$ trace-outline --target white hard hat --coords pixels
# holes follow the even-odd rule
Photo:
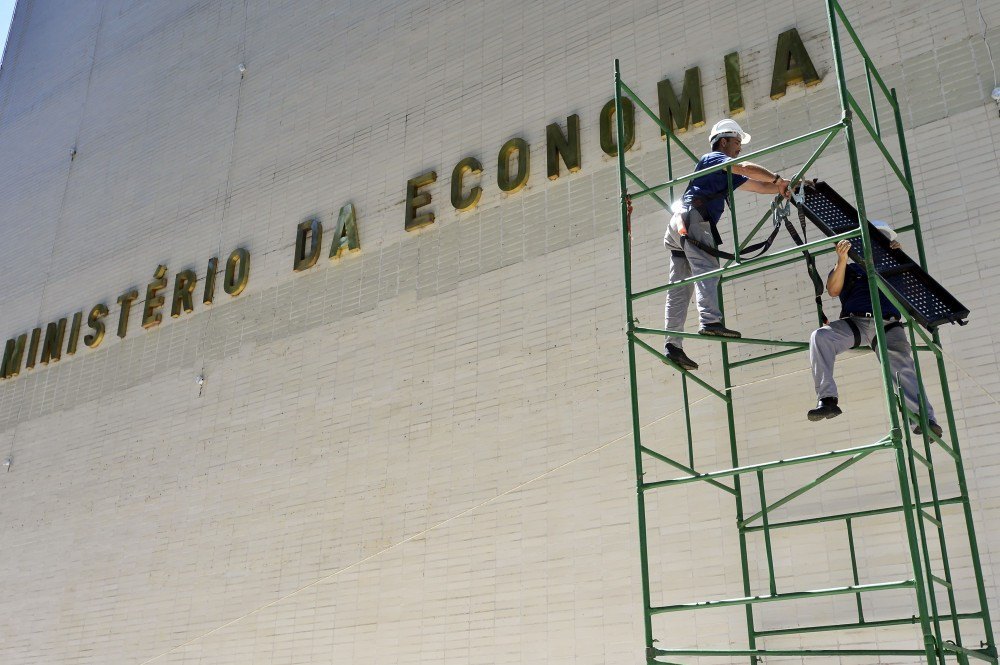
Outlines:
[[[709,139],[710,145],[714,145],[717,140],[721,138],[732,137],[739,137],[742,144],[747,144],[751,141],[751,136],[743,131],[736,121],[727,118],[719,121],[712,128],[710,132]]]
[[[887,237],[890,242],[895,241],[898,234],[894,231],[889,223],[881,220],[870,220],[870,223],[878,229],[881,233]]]

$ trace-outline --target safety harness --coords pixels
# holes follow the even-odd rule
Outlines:
[[[822,306],[822,298],[824,290],[824,283],[816,267],[815,258],[807,249],[803,253],[807,268],[807,272],[814,286],[814,297],[818,316],[822,325],[826,325],[830,322]],[[797,246],[801,246],[807,241],[806,220],[802,205],[797,206],[799,220],[802,233],[801,238],[789,218],[790,203],[786,202],[775,207],[775,217],[781,217],[788,232],[793,241]],[[799,203],[804,203],[804,194],[803,189],[800,185],[798,193],[793,194]],[[856,332],[856,339],[860,339]]]
[[[854,343],[852,348],[861,348],[861,331],[853,317],[864,318],[870,318],[874,315],[870,312],[849,312],[843,309],[840,314],[840,319],[844,321],[851,330],[854,338]],[[862,278],[853,272],[849,272],[845,277],[841,292],[846,298],[855,287]],[[886,333],[893,329],[903,325],[899,320],[885,322],[883,329]],[[869,345],[873,351],[877,351],[877,338],[873,338]]]
[[[769,250],[783,225],[796,245],[801,246],[807,241],[806,219],[801,205],[797,207],[802,234],[799,235],[790,219],[790,202],[772,203],[772,213],[774,224],[771,232],[765,240],[745,247],[741,253],[741,258],[755,258],[764,254]],[[685,210],[680,215],[682,225],[681,242],[691,244],[713,257],[729,260],[735,259],[735,255],[718,249],[717,245],[721,244],[722,240],[715,224],[709,223],[716,246],[710,246],[688,235],[687,230],[689,210]],[[824,326],[830,321],[822,308],[822,295],[824,291],[824,283],[816,268],[815,258],[808,251],[804,251],[808,274],[813,283],[818,316]],[[727,196],[727,190],[703,197],[699,196],[693,198],[690,206],[708,221],[707,202]],[[795,196],[798,202],[804,202],[804,195],[800,186],[799,191]],[[683,250],[675,250],[674,254],[683,255]],[[746,256],[753,252],[758,252],[752,256]]]
[[[692,198],[691,205],[709,224],[715,246],[711,246],[699,240],[688,235],[689,209],[683,211],[680,215],[682,226],[681,243],[689,243],[711,256],[726,260],[734,260],[736,255],[718,249],[718,245],[722,244],[722,239],[716,224],[711,223],[708,216],[707,203],[727,196],[729,191],[722,191],[708,196],[696,196]],[[741,258],[755,258],[763,255],[769,250],[781,227],[776,223],[769,237],[763,241],[745,247],[741,253]],[[747,253],[758,252],[752,256],[746,256]],[[683,251],[675,251],[676,254],[683,255]],[[687,188],[690,189],[690,182]]]

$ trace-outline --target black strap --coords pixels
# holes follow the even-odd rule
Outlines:
[[[728,260],[732,260],[736,257],[732,254],[718,249],[723,241],[716,224],[711,222],[708,214],[707,203],[725,197],[728,202],[729,188],[707,195],[700,195],[692,196],[690,206],[698,212],[704,220],[708,222],[715,246],[710,246],[696,239],[687,237],[688,218],[686,213],[682,214],[682,221],[685,233],[682,237],[682,242],[689,241],[701,250],[713,257]],[[764,246],[764,242],[750,247],[746,251],[753,251]],[[693,185],[693,181],[689,181],[683,196],[687,195]],[[767,250],[769,244],[761,253]]]
[[[903,324],[899,321],[892,321],[885,324],[883,330],[887,333],[891,330],[895,328],[900,327],[901,328]],[[877,337],[873,337],[870,343],[871,349],[877,353],[878,348],[877,345]]]
[[[851,348],[857,348],[861,346],[861,333],[859,328],[855,322],[850,318],[841,319],[846,322],[853,334],[854,342]]]
[[[852,332],[854,338],[854,342],[852,348],[861,348],[861,331],[857,324],[853,319],[848,317],[840,319],[848,325]],[[883,329],[887,333],[891,330],[898,327],[902,327],[901,321],[890,321],[885,324]],[[877,337],[873,337],[869,345],[873,351],[877,351]]]
[[[710,246],[688,235],[688,214],[685,212],[680,215],[685,234],[681,236],[681,244],[688,242],[711,256],[726,260],[736,259],[734,254],[718,249],[717,245],[722,243],[721,238],[715,225],[709,223],[716,246]],[[767,252],[773,243],[780,229],[780,225],[776,225],[766,240],[744,247],[741,253],[741,259],[756,258]],[[746,256],[746,253],[758,252],[753,256]],[[699,214],[705,217],[699,209]]]
[[[822,306],[822,297],[824,290],[824,283],[817,270],[814,256],[808,251],[803,252],[809,276],[814,285],[815,299],[818,317],[822,325],[826,325],[830,322]],[[785,220],[785,225],[793,241],[799,246],[803,245],[806,238],[806,220],[803,205],[796,206],[802,232],[801,239],[787,216]],[[856,344],[860,341],[858,337]]]

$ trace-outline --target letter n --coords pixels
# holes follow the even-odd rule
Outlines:
[[[62,318],[56,323],[48,323],[46,330],[42,347],[41,358],[41,363],[46,365],[51,361],[60,361],[63,342],[65,334],[67,322],[67,318]]]
[[[573,114],[567,117],[567,137],[563,134],[558,123],[551,123],[546,127],[547,151],[547,178],[554,181],[560,177],[560,169],[559,160],[561,156],[571,174],[577,172],[581,169],[580,123],[578,114]]]

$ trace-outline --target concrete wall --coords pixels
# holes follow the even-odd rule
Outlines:
[[[655,100],[656,82],[699,65],[709,124],[726,112],[723,55],[740,51],[748,110],[736,116],[760,148],[839,120],[825,10],[820,2],[427,2],[20,0],[0,78],[0,340],[106,303],[108,334],[103,344],[0,382],[0,449],[13,463],[0,477],[0,658],[5,663],[641,663],[643,639],[615,162],[598,147],[598,111],[612,95],[612,58],[644,99]],[[996,85],[974,1],[845,3],[885,80],[899,90],[932,273],[972,310],[968,327],[942,329],[992,613],[1000,617],[1000,477],[996,453],[1000,378],[994,331],[1000,323],[998,116],[988,92]],[[856,353],[841,362],[843,417],[818,426],[803,419],[813,400],[804,356],[791,356],[734,374],[742,461],[746,463],[869,443],[886,433],[875,359]],[[700,486],[650,496],[651,573],[656,604],[743,596],[731,497]],[[146,285],[160,263],[174,276],[240,246],[251,251],[252,270],[248,288],[146,331],[139,326]],[[806,339],[814,323],[810,283],[797,265],[727,286],[729,322],[749,336]],[[775,534],[779,592],[850,584],[850,561],[842,525]],[[886,456],[853,468],[779,513],[788,519],[897,502],[893,460]],[[685,458],[679,380],[652,358],[639,358],[644,444]],[[358,208],[362,252],[319,264],[305,273],[291,270],[296,224],[315,215],[330,228],[348,200]],[[890,515],[856,523],[862,583],[908,577],[901,519]],[[722,610],[655,622],[664,646],[740,644],[743,610]],[[797,27],[823,81],[773,101],[768,96],[776,35]],[[639,289],[665,280],[662,216],[644,202],[634,218],[634,278]],[[906,222],[907,199],[869,141],[860,150],[870,216]],[[545,125],[581,116],[584,168],[550,183],[544,172]],[[855,601],[846,598],[760,609],[759,627],[850,621]],[[712,399],[696,405],[698,468],[729,466],[724,411]],[[504,195],[496,185],[498,147],[516,135],[532,144],[532,173],[526,190]],[[448,202],[451,169],[469,154],[483,162],[483,198],[476,210],[458,214]],[[406,180],[433,168],[435,224],[410,234],[403,229]],[[665,180],[663,145],[651,120],[640,118],[630,162],[649,181]],[[968,551],[953,508],[946,513],[962,609],[975,608]],[[850,193],[846,154],[839,138],[811,172]],[[869,619],[911,615],[912,594],[889,592],[865,600]],[[768,474],[768,496],[777,498],[826,466]],[[716,346],[689,344],[706,378],[721,381]],[[1000,6],[982,2],[986,40],[1000,52]],[[738,209],[745,230],[765,211],[765,198],[739,194]],[[137,288],[126,338],[117,337],[118,295]],[[751,537],[755,594],[768,592],[762,543]],[[800,147],[762,161],[788,175],[810,152]],[[867,643],[865,635],[826,633],[802,642],[816,647]],[[919,635],[907,626],[884,633],[878,644],[919,648]],[[642,324],[659,325],[663,303],[658,296],[636,308]],[[705,127],[683,135],[694,151],[706,148]],[[859,57],[848,53],[849,75],[859,91]],[[747,511],[757,510],[756,488],[747,487]],[[677,474],[652,465],[650,479]]]

